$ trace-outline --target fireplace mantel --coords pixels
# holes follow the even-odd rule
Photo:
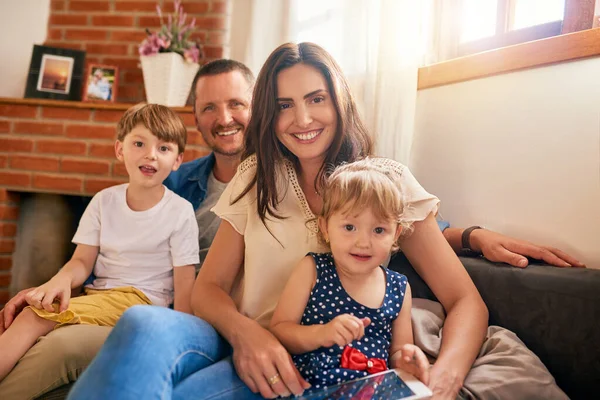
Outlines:
[[[42,106],[79,109],[90,109],[111,110],[124,111],[134,105],[133,103],[122,103],[100,102],[92,102],[70,101],[60,100],[38,99],[29,98],[25,99],[21,98],[16,98],[0,97],[0,104],[28,105],[29,106]],[[185,107],[172,107],[173,110],[179,113],[193,113],[191,105]]]

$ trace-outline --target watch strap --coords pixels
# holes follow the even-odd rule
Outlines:
[[[472,252],[474,250],[471,248],[470,237],[472,232],[477,229],[484,229],[480,226],[471,226],[463,231],[461,238],[462,250],[464,251],[468,251]]]

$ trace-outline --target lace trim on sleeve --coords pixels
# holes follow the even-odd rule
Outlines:
[[[243,161],[241,163],[238,168],[240,174],[244,174],[249,170],[256,170],[257,162],[257,160],[256,155],[251,155]]]

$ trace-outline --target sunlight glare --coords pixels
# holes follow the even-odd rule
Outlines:
[[[515,30],[542,24],[555,21],[562,20],[564,15],[565,0],[516,0],[514,16],[514,19],[511,30]]]
[[[497,0],[463,0],[462,18],[460,42],[464,43],[492,36],[496,33],[497,5]]]

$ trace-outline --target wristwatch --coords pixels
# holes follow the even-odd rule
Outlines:
[[[472,232],[477,229],[484,229],[480,226],[471,226],[463,231],[461,238],[462,247],[461,252],[468,255],[474,255],[479,254],[481,253],[475,251],[471,248],[470,237]]]

